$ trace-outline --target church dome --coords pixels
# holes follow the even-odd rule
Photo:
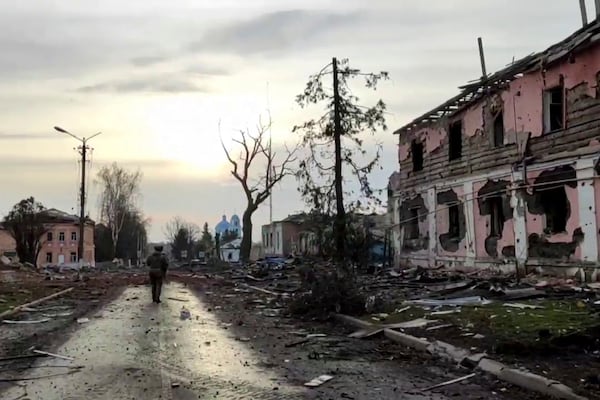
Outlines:
[[[226,231],[231,229],[231,225],[227,220],[226,216],[224,214],[222,217],[222,220],[217,224],[215,228],[215,232],[221,234],[225,232]]]

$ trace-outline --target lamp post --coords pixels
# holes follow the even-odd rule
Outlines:
[[[80,197],[80,214],[79,223],[78,258],[80,265],[83,263],[84,245],[85,208],[85,182],[87,154],[88,147],[87,142],[93,138],[101,134],[101,131],[87,138],[84,137],[80,138],[64,129],[57,126],[53,128],[57,131],[68,135],[79,141],[82,144],[77,148],[81,156],[81,174]]]

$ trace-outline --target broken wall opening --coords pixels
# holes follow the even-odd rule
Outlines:
[[[487,236],[485,240],[485,250],[488,255],[495,258],[498,257],[498,242],[502,235],[505,223],[513,217],[510,203],[510,199],[506,191],[510,182],[506,180],[489,180],[477,191],[479,214],[482,216],[490,216],[489,221],[486,226],[487,230]],[[506,257],[510,253],[510,249],[502,249],[502,254]]]
[[[567,223],[569,206],[566,192],[564,186],[563,186],[540,190],[539,197],[540,204],[543,209],[545,218],[545,224],[544,233],[549,234],[556,234],[566,232],[566,227]]]
[[[532,183],[532,194],[527,196],[527,208],[534,218],[541,216],[544,220],[544,232],[532,232],[529,237],[529,253],[531,257],[550,258],[568,258],[573,254],[583,238],[581,228],[575,230],[572,240],[561,242],[548,242],[545,236],[566,232],[568,222],[571,215],[571,205],[566,192],[566,187],[577,188],[576,172],[572,165],[564,165],[552,169],[544,170]]]
[[[411,143],[411,152],[413,167],[413,172],[417,172],[423,170],[424,160],[424,147],[423,143],[413,140]]]
[[[462,158],[462,120],[458,120],[450,124],[448,138],[449,136],[449,159],[450,161]]]
[[[398,211],[399,217],[399,226],[404,229],[402,249],[410,251],[417,251],[427,249],[429,244],[429,237],[428,232],[421,232],[419,224],[426,221],[429,212],[422,196],[419,194],[414,197],[409,199],[405,199],[400,203]]]
[[[409,219],[405,225],[405,233],[404,237],[408,240],[417,239],[420,233],[419,228],[419,208],[411,208],[409,211]]]
[[[466,233],[466,223],[463,203],[459,200],[458,196],[454,190],[450,189],[449,190],[437,193],[437,203],[447,209],[446,210],[448,219],[448,231],[439,235],[439,240],[440,244],[445,251],[452,252],[458,251],[460,244],[465,237]]]
[[[564,87],[561,85],[554,88],[544,91],[543,100],[544,133],[552,133],[564,129],[565,125],[564,121],[565,119],[565,102]]]
[[[500,147],[504,145],[504,119],[503,121],[504,116],[502,110],[494,117],[493,132],[493,143],[495,147]]]

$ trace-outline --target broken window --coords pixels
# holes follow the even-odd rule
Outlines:
[[[564,90],[562,86],[545,91],[544,94],[544,132],[548,133],[563,129],[564,127]]]
[[[71,241],[77,241],[77,232],[71,232]]]
[[[545,232],[550,234],[565,232],[566,230],[567,219],[568,201],[564,186],[560,186],[560,187],[548,189],[544,189],[539,192],[539,199],[545,215]]]
[[[490,209],[490,214],[491,218],[490,227],[490,236],[502,237],[503,230],[505,221],[506,221],[502,205],[502,198],[498,196],[487,199]]]
[[[64,242],[65,240],[65,233],[63,232],[59,232],[59,240],[60,242]]]
[[[455,204],[448,207],[449,225],[449,233],[451,238],[460,238],[460,227],[459,208],[460,204]]]
[[[423,166],[424,148],[423,143],[413,140],[411,144],[411,150],[413,166],[413,171],[415,172],[423,170]]]
[[[71,252],[70,255],[70,262],[72,263],[77,262],[77,254],[75,252]]]
[[[48,232],[47,235],[47,241],[49,242],[53,241],[53,232]]]
[[[405,225],[405,239],[410,240],[414,239],[418,239],[419,235],[419,208],[411,208],[409,211],[409,219]]]
[[[462,158],[462,121],[457,121],[450,125],[449,130],[449,159],[450,161]]]
[[[53,258],[53,254],[51,252],[47,252],[46,255],[46,262],[48,263],[52,263]]]
[[[494,146],[496,147],[500,147],[504,145],[504,129],[503,112],[501,112],[495,117],[494,122],[494,127],[493,125],[494,133],[494,137],[493,135],[494,142]]]

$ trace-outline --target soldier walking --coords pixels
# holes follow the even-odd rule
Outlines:
[[[166,257],[162,252],[164,247],[160,246],[155,246],[154,251],[148,258],[146,263],[150,269],[149,273],[150,281],[152,288],[152,299],[156,304],[161,303],[160,298],[162,288],[163,280],[166,276],[166,272],[168,268],[168,261]]]

